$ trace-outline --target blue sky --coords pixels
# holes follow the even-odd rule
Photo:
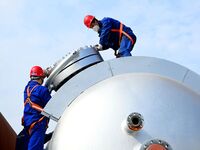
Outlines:
[[[0,0],[0,68],[1,72],[0,77],[1,84],[0,91],[1,98],[0,103],[0,110],[17,132],[21,130],[20,122],[23,109],[23,89],[29,79],[29,70],[34,65],[40,65],[44,68],[51,65],[67,53],[72,52],[82,46],[98,44],[98,37],[96,33],[86,28],[83,24],[83,19],[86,14],[93,14],[99,19],[106,17],[112,17],[119,20],[132,28],[137,37],[137,42],[132,53],[134,56],[148,56],[161,58],[175,62],[184,66],[200,74],[200,49],[200,27],[200,1],[194,0],[187,1],[183,0],[178,0],[174,1],[170,0],[166,1],[154,0],[111,0],[109,1],[79,0],[5,0]],[[105,60],[114,58],[112,49],[101,53]]]

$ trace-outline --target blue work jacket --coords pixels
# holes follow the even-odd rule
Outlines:
[[[119,32],[113,32],[110,30],[115,29],[119,29],[120,27],[120,22],[117,20],[110,18],[106,17],[101,20],[100,21],[100,29],[98,33],[100,38],[99,42],[103,47],[103,49],[106,49],[111,48],[115,50],[118,50],[120,46],[119,41],[121,40],[119,34]],[[122,30],[128,34],[133,40],[136,40],[136,37],[130,28],[126,26],[124,24]],[[129,40],[128,38],[127,40]]]
[[[36,85],[38,85],[32,92],[30,98],[32,102],[44,108],[48,101],[50,100],[51,96],[49,91],[47,87],[40,85],[38,82],[34,81],[29,81],[25,88],[24,93],[24,102],[26,101],[27,97],[27,89],[29,86],[30,90]],[[33,122],[37,121],[44,116],[37,110],[33,108],[27,103],[24,107],[24,126],[26,127],[30,126]]]

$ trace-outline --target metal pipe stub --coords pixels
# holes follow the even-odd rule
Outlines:
[[[127,117],[127,125],[130,130],[134,131],[138,131],[142,129],[143,128],[144,120],[142,115],[136,112],[132,113]]]

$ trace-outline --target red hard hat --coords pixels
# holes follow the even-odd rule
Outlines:
[[[33,66],[30,71],[30,78],[31,76],[40,77],[44,77],[45,75],[44,71],[43,70],[40,66]]]
[[[91,15],[86,15],[88,16],[85,16],[84,21],[85,27],[86,25],[89,29],[90,27],[92,22],[95,17]]]

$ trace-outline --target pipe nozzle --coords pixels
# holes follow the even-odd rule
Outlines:
[[[134,131],[138,131],[143,128],[144,120],[142,115],[136,112],[132,113],[127,117],[127,125],[130,130]]]

